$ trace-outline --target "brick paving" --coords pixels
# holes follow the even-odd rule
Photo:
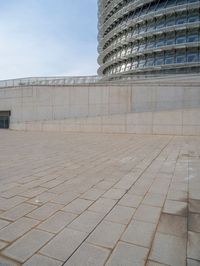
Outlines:
[[[113,134],[76,134],[29,132],[19,132],[0,130],[0,265],[57,266],[61,265],[70,266],[123,266],[146,265],[150,266],[163,265],[200,265],[200,137],[192,137]]]

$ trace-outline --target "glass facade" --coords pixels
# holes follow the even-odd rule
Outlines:
[[[145,0],[99,0],[99,48],[99,56],[98,61],[100,65],[98,73],[105,76],[113,76],[121,74],[126,74],[130,75],[140,73],[148,74],[159,73],[174,73],[199,72],[200,68],[200,0],[159,0],[155,1]]]

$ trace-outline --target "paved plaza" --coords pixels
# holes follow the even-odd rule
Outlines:
[[[123,266],[146,265],[150,266],[169,265],[186,265],[195,266],[200,265],[200,137],[188,137],[115,134],[78,134],[34,132],[23,132],[0,130],[0,265],[57,266],[61,265],[70,266]]]

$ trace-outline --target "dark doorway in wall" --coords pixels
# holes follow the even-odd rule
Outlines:
[[[9,128],[10,118],[11,112],[9,111],[0,111],[0,128],[7,129]]]

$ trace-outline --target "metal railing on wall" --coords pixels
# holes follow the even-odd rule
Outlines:
[[[143,83],[165,80],[175,82],[173,81],[177,81],[185,83],[197,81],[199,85],[200,79],[200,72],[196,73],[189,73],[185,74],[181,73],[172,74],[167,72],[162,74],[158,73],[159,74],[143,74],[135,73],[135,75],[126,75],[118,73],[114,77],[104,76],[106,77],[96,76],[66,77],[34,77],[4,80],[0,80],[0,89],[7,88],[34,86],[62,86],[95,85],[94,84],[107,86],[108,85],[114,85],[116,84],[121,86],[125,86],[129,84]]]
[[[63,86],[67,85],[92,84],[99,82],[101,78],[98,76],[78,76],[76,77],[34,77],[24,78],[14,79],[4,80],[0,80],[0,88],[10,87],[29,86]]]

